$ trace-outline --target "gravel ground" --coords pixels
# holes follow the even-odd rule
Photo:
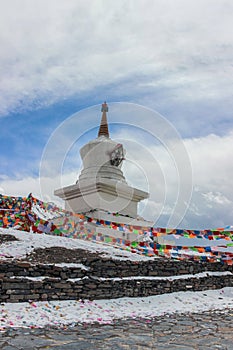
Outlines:
[[[33,263],[45,263],[49,264],[54,263],[81,263],[87,259],[89,260],[89,261],[98,257],[101,257],[101,254],[96,253],[92,253],[88,251],[81,249],[69,249],[61,247],[53,247],[49,248],[40,248],[36,249],[30,254],[28,254],[26,260],[29,261]]]
[[[233,313],[229,311],[228,313],[212,312],[205,312],[201,314],[176,315],[157,317],[152,320],[144,319],[130,319],[116,322],[110,325],[75,325],[61,329],[48,328],[44,329],[11,329],[0,336],[0,349],[5,350],[40,350],[44,349],[57,350],[97,350],[95,349],[110,350],[124,349],[133,350],[147,349],[160,350],[164,349],[169,350],[215,350],[233,350]]]

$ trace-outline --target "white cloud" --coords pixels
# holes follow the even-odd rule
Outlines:
[[[191,139],[184,142],[190,155],[192,163],[194,181],[197,179],[196,185],[200,188],[204,187],[208,188],[208,192],[213,191],[217,191],[233,198],[233,179],[231,175],[233,170],[233,165],[231,161],[233,144],[233,131],[222,137],[212,134],[208,135],[207,137]]]
[[[214,203],[222,205],[232,205],[232,202],[222,194],[218,192],[212,193],[214,192],[209,192],[207,193],[203,193],[203,197],[207,200],[206,201],[210,203],[210,207],[212,207],[212,203]]]
[[[233,219],[233,165],[231,161],[233,145],[233,131],[223,137],[211,134],[205,137],[192,139],[184,139],[183,142],[190,158],[192,169],[192,182],[193,190],[191,202],[187,202],[187,212],[179,226],[198,228],[218,227],[230,225]],[[127,154],[130,159],[130,164],[125,163],[125,173],[131,184],[150,192],[150,200],[142,207],[143,215],[152,219],[157,220],[158,224],[166,226],[174,208],[178,192],[182,186],[186,186],[189,181],[185,176],[180,182],[180,175],[176,167],[177,159],[173,159],[165,147],[157,144],[147,143],[146,139],[138,134],[126,132],[119,135],[121,140],[128,140],[125,144],[129,151]],[[177,208],[176,214],[180,215],[182,213]],[[188,167],[184,161],[183,168]],[[136,141],[140,146],[135,146]],[[143,168],[143,172],[139,170]]]
[[[186,99],[230,97],[232,82],[231,66],[232,56],[232,20],[231,15],[233,8],[232,1],[201,0],[191,1],[182,0],[154,1],[116,1],[96,0],[76,1],[54,0],[46,1],[10,0],[2,4],[0,18],[0,42],[1,46],[0,65],[0,111],[2,115],[17,109],[48,105],[76,94],[78,96],[84,92],[89,92],[97,87],[120,83],[122,80],[131,79],[131,95],[135,89],[140,93],[148,85],[153,92],[153,86],[177,89],[173,97]],[[138,76],[144,77],[144,87],[137,84]]]
[[[67,186],[76,182],[78,175],[79,174],[75,172],[71,172],[67,174],[63,174],[62,179],[60,174],[54,177],[34,177],[36,178],[31,177],[27,177],[17,180],[9,178],[5,178],[4,180],[0,181],[0,193],[5,195],[16,196],[27,196],[31,191],[34,196],[47,202],[51,201],[64,208],[64,202],[53,194],[54,190],[64,186]]]

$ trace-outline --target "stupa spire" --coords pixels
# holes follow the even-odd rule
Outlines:
[[[108,137],[109,139],[109,134],[107,118],[108,106],[106,102],[106,101],[102,104],[101,113],[102,111],[102,116],[100,125],[98,135],[98,137],[103,136]]]

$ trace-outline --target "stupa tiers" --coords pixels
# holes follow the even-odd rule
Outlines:
[[[137,207],[139,202],[149,197],[148,193],[132,187],[128,185],[121,169],[125,154],[125,150],[122,145],[110,139],[107,118],[108,107],[105,101],[102,105],[102,116],[97,138],[89,142],[81,148],[80,153],[83,164],[83,168],[76,184],[56,190],[53,194],[65,200],[65,206],[66,210],[78,213],[86,213],[94,210],[98,212],[107,211],[113,213],[118,213],[122,215],[126,215],[132,218],[137,218]]]

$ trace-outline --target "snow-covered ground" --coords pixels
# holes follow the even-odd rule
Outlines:
[[[0,330],[10,327],[44,327],[48,325],[57,327],[67,325],[98,322],[103,324],[110,323],[114,320],[125,318],[147,318],[149,323],[151,317],[175,313],[201,312],[211,310],[220,310],[223,312],[233,310],[233,288],[224,288],[220,290],[212,290],[201,292],[179,292],[143,298],[123,298],[117,299],[92,301],[86,300],[83,301],[79,300],[23,303],[2,303],[0,307],[1,314],[0,325]]]
[[[63,237],[59,237],[45,234],[36,234],[10,229],[0,229],[0,234],[11,234],[20,240],[18,241],[9,242],[0,246],[0,259],[18,258],[22,258],[37,248],[60,247],[64,247],[68,249],[84,249],[93,252],[103,253],[116,259],[127,259],[139,261],[140,260],[147,260],[152,258],[136,254],[133,254],[127,251],[119,249],[109,245],[97,242],[93,242]]]
[[[201,292],[180,292],[142,298],[125,298],[106,300],[99,300],[95,301],[83,300],[58,301],[44,302],[10,303],[1,303],[0,308],[1,313],[0,322],[0,330],[4,330],[9,327],[29,327],[62,326],[83,323],[111,323],[114,319],[129,318],[136,318],[140,317],[147,318],[149,323],[151,317],[174,313],[199,312],[211,310],[220,310],[223,312],[233,310],[233,288],[227,288],[219,290],[212,290]],[[36,248],[51,247],[58,246],[73,249],[81,248],[93,252],[100,252],[118,259],[147,260],[152,258],[135,254],[103,244],[62,237],[57,237],[44,234],[35,234],[9,229],[1,229],[0,234],[11,234],[20,240],[18,241],[7,242],[0,245],[0,259],[5,260],[24,257]],[[197,277],[203,277],[202,273]]]

